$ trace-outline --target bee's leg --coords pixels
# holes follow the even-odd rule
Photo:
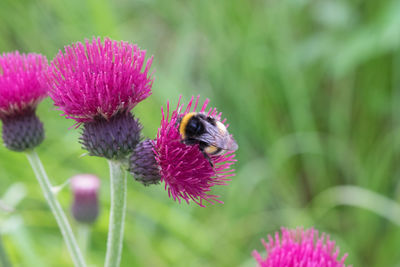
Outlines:
[[[214,166],[209,154],[205,152],[205,150],[208,146],[208,144],[202,141],[199,142],[199,147],[204,156],[209,162],[212,168],[213,167],[214,169]]]
[[[210,156],[205,152],[202,150],[202,152],[204,156],[208,161],[210,164],[213,169],[214,167],[214,165],[212,161]]]
[[[191,138],[189,138],[181,140],[181,142],[187,145],[194,145],[198,144],[201,151],[204,156],[209,162],[212,168],[213,167],[214,169],[214,165],[209,155],[204,151],[205,147],[207,147],[207,143]]]
[[[192,145],[199,144],[199,141],[195,139],[191,138],[187,138],[182,140],[181,141],[181,142],[187,145]]]

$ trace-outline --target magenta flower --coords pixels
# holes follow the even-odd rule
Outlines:
[[[0,56],[0,118],[3,122],[2,135],[5,146],[9,149],[15,151],[23,151],[34,148],[42,142],[44,138],[44,132],[43,125],[35,114],[36,107],[41,100],[47,96],[47,90],[40,84],[39,80],[47,66],[47,61],[45,57],[39,54],[21,54],[17,51],[12,53],[5,53]]]
[[[177,108],[169,116],[169,102],[165,113],[162,109],[162,118],[161,125],[158,131],[156,139],[153,143],[153,149],[158,166],[161,181],[165,183],[165,187],[169,196],[180,202],[182,199],[189,203],[189,199],[193,201],[204,208],[203,201],[224,203],[219,200],[217,195],[208,194],[213,186],[218,185],[225,185],[229,178],[234,175],[234,170],[230,168],[235,161],[232,151],[218,156],[210,156],[211,164],[199,148],[199,145],[187,145],[182,142],[178,127],[178,119],[192,110],[196,111],[199,100],[198,96],[195,101],[193,96],[185,110],[183,111],[179,100]],[[199,111],[203,112],[217,120],[221,120],[221,114],[216,109],[209,108],[207,111],[208,98]],[[223,119],[222,123],[226,123]]]
[[[152,58],[145,60],[146,52],[129,43],[114,41],[107,38],[102,42],[100,38],[93,38],[92,41],[86,40],[84,45],[79,42],[65,48],[65,52],[60,51],[51,63],[45,79],[49,89],[49,95],[53,100],[58,109],[62,110],[65,117],[74,119],[78,125],[83,124],[83,131],[80,139],[84,148],[88,150],[90,155],[105,157],[109,159],[122,159],[131,153],[140,140],[140,134],[142,127],[130,112],[139,102],[145,99],[150,95],[153,81],[149,74]]]
[[[45,87],[41,86],[38,79],[47,65],[47,60],[43,55],[37,54],[21,54],[17,51],[12,53],[3,53],[0,57],[0,118],[16,115],[23,113],[27,110],[33,111],[40,101],[48,95]]]
[[[75,220],[82,223],[93,223],[97,219],[99,212],[99,206],[98,193],[100,185],[100,180],[97,176],[89,174],[80,174],[71,178],[71,188],[73,195],[73,203],[71,209],[72,214]]]
[[[47,74],[47,81],[49,85],[49,95],[67,118],[71,118],[79,123],[92,121],[100,116],[107,120],[119,113],[123,113],[131,110],[141,101],[150,96],[153,81],[149,74],[149,70],[152,62],[152,57],[145,62],[146,52],[135,45],[122,41],[118,42],[107,38],[102,42],[100,38],[93,38],[92,41],[86,40],[84,44],[78,42],[70,46],[65,46],[65,52],[60,51],[53,60]]]
[[[253,251],[253,255],[260,267],[294,267],[298,266],[329,267],[345,267],[344,262],[347,257],[347,253],[338,261],[339,252],[339,248],[335,247],[335,241],[330,240],[329,236],[324,233],[320,234],[312,228],[307,230],[300,228],[293,230],[282,228],[281,231],[281,238],[278,232],[275,233],[275,238],[269,235],[268,238],[269,242],[262,240],[263,245],[266,249],[267,255],[265,259],[256,251]]]

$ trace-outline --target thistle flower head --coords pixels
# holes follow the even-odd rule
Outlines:
[[[219,200],[217,195],[208,194],[214,185],[226,185],[226,182],[230,180],[229,177],[234,175],[234,170],[230,168],[235,161],[235,155],[231,153],[227,153],[217,156],[211,156],[208,160],[200,149],[198,145],[187,145],[183,143],[178,129],[180,118],[191,111],[195,112],[199,102],[199,97],[195,98],[193,96],[184,110],[179,100],[177,107],[170,116],[169,104],[168,102],[166,113],[162,108],[162,118],[161,125],[158,131],[156,139],[153,143],[155,158],[159,168],[161,179],[165,184],[165,188],[168,192],[168,195],[179,202],[183,199],[187,202],[191,200],[203,207],[204,207],[203,201],[214,203],[215,202],[224,203]],[[207,109],[208,98],[199,111],[203,112],[217,120],[221,120],[221,114],[214,108]],[[220,122],[225,123],[225,119]]]
[[[58,109],[62,110],[65,117],[74,119],[78,125],[84,124],[81,140],[83,147],[88,150],[90,155],[105,157],[109,159],[122,159],[131,153],[139,141],[140,137],[141,126],[138,121],[130,114],[130,110],[141,101],[148,97],[151,93],[152,80],[149,74],[152,58],[145,60],[146,52],[127,42],[110,40],[106,38],[102,42],[100,38],[93,38],[92,41],[86,40],[84,44],[78,42],[65,48],[64,52],[60,51],[51,63],[44,80],[49,88],[49,95],[53,100]]]
[[[47,94],[45,87],[41,86],[39,80],[43,74],[47,66],[47,61],[45,57],[39,54],[21,54],[17,51],[12,53],[5,53],[0,56],[0,119],[3,123],[2,131],[2,135],[5,146],[9,149],[15,151],[23,151],[34,148],[42,142],[44,138],[44,132],[43,125],[35,114],[36,106]]]
[[[31,53],[29,54],[20,54],[18,51],[10,53],[3,53],[0,57],[0,120],[8,116],[15,116],[23,113],[27,110],[30,112],[34,110],[39,102],[48,95],[45,87],[41,86],[39,80],[42,75],[44,70],[47,66],[47,60],[43,55]]]
[[[129,111],[139,103],[150,95],[153,81],[149,74],[152,58],[145,60],[146,52],[135,45],[122,41],[118,42],[107,38],[102,42],[100,38],[94,38],[90,41],[86,40],[84,44],[78,42],[70,46],[66,46],[64,52],[60,51],[52,61],[45,79],[49,88],[49,95],[53,100],[58,109],[62,110],[65,117],[74,119],[77,123],[88,122],[100,117],[107,120],[115,115]]]
[[[334,241],[330,240],[329,236],[324,233],[320,234],[312,228],[307,230],[301,228],[290,230],[283,228],[281,230],[281,237],[277,231],[274,237],[268,235],[268,242],[261,240],[266,249],[267,255],[265,259],[256,251],[253,251],[253,255],[260,267],[292,267],[299,266],[330,267],[345,267],[344,262],[347,256],[347,253],[340,259],[338,259],[339,253],[339,248],[336,247]]]
[[[80,174],[71,178],[71,188],[73,195],[73,203],[71,207],[71,211],[73,216],[76,221],[83,223],[93,223],[97,218],[99,212],[98,193],[100,185],[100,179],[96,176],[89,174]]]

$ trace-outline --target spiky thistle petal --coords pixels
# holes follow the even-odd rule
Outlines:
[[[53,100],[55,105],[61,110],[66,118],[71,118],[80,123],[91,121],[101,116],[107,120],[119,113],[129,111],[150,95],[153,81],[149,72],[152,61],[152,57],[146,61],[146,51],[139,49],[137,45],[121,41],[115,41],[105,37],[103,43],[100,38],[94,38],[90,41],[86,39],[84,44],[78,42],[70,46],[65,47],[64,52],[60,51],[50,64],[45,80],[49,88],[49,95]]]

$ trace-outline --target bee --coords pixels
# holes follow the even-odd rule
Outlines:
[[[211,165],[213,165],[210,159],[210,156],[215,155],[221,155],[229,151],[235,151],[239,148],[236,142],[229,133],[223,123],[216,119],[203,113],[190,112],[186,114],[180,119],[179,130],[183,144],[192,145],[198,144],[200,149],[208,160],[209,160]]]

